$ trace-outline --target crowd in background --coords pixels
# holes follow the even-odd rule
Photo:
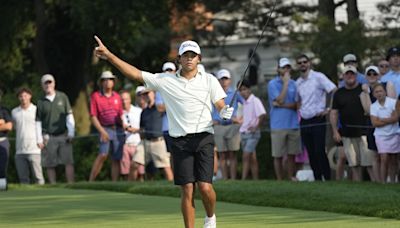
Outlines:
[[[343,57],[343,71],[337,86],[325,74],[313,70],[311,59],[306,55],[301,55],[295,58],[300,77],[295,81],[292,77],[293,63],[287,58],[280,58],[277,63],[277,76],[267,84],[269,119],[269,128],[271,139],[271,155],[274,160],[275,177],[279,180],[286,179],[294,181],[305,180],[300,174],[304,164],[309,164],[312,171],[308,179],[329,181],[333,176],[328,158],[326,141],[327,125],[331,124],[332,138],[338,150],[337,157],[336,180],[344,179],[346,172],[350,180],[359,181],[364,180],[362,172],[365,167],[369,180],[382,183],[398,181],[400,144],[399,116],[400,112],[400,48],[393,47],[388,50],[387,57],[376,64],[370,64],[363,73],[359,72],[357,57],[353,54],[348,54]],[[111,158],[111,179],[116,182],[121,176],[126,180],[139,180],[152,179],[152,174],[158,170],[162,170],[162,176],[170,182],[173,178],[173,163],[170,153],[172,149],[168,132],[168,120],[163,98],[160,94],[141,86],[135,88],[135,102],[131,101],[131,91],[126,90],[115,92],[116,76],[109,71],[104,71],[98,81],[99,90],[92,94],[90,100],[90,110],[91,122],[99,134],[98,154],[93,163],[89,181],[95,181],[107,158]],[[67,182],[72,183],[74,179],[74,163],[72,142],[75,135],[75,123],[69,99],[64,93],[55,89],[56,82],[52,75],[46,74],[40,79],[44,95],[33,105],[31,90],[26,87],[18,89],[16,95],[21,104],[10,112],[3,106],[0,111],[0,186],[6,186],[7,161],[10,154],[7,133],[15,128],[16,133],[15,162],[20,183],[27,184],[45,184],[42,168],[46,171],[48,183],[57,183],[56,166],[64,165]],[[242,151],[241,179],[258,179],[259,172],[256,150],[267,114],[261,99],[252,93],[252,83],[247,80],[240,81],[236,87],[232,83],[232,75],[228,69],[221,69],[208,77],[216,77],[227,95],[224,102],[235,109],[232,119],[222,119],[215,108],[212,113],[215,147],[215,178],[228,179],[238,179],[238,151]],[[163,72],[174,74],[177,66],[171,62],[166,62],[162,68]],[[197,70],[207,72],[200,64]]]

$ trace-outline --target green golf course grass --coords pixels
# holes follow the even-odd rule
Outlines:
[[[178,198],[156,196],[152,196],[104,191],[82,190],[59,188],[22,187],[4,192],[0,192],[0,227],[111,227],[166,228],[172,228],[183,227],[179,206],[180,202]],[[256,228],[267,227],[321,227],[326,228],[335,227],[400,227],[400,221],[396,220],[338,214],[334,213],[267,207],[252,206],[228,203],[218,202],[217,207],[217,227],[233,228],[246,227]],[[196,201],[197,208],[196,215],[196,227],[202,227],[204,211],[200,201]]]

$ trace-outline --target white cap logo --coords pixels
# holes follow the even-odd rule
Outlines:
[[[194,41],[188,40],[190,41],[186,41],[181,44],[179,50],[179,55],[181,55],[188,51],[191,51],[197,54],[201,54],[201,51],[199,45]]]

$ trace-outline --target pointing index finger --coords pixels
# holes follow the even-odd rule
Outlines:
[[[97,38],[96,34],[94,37],[97,42],[99,46],[104,46],[102,42],[98,36]]]

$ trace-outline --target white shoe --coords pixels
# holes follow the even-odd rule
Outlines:
[[[206,216],[204,221],[204,225],[203,228],[216,228],[216,218],[215,214],[211,217]]]

